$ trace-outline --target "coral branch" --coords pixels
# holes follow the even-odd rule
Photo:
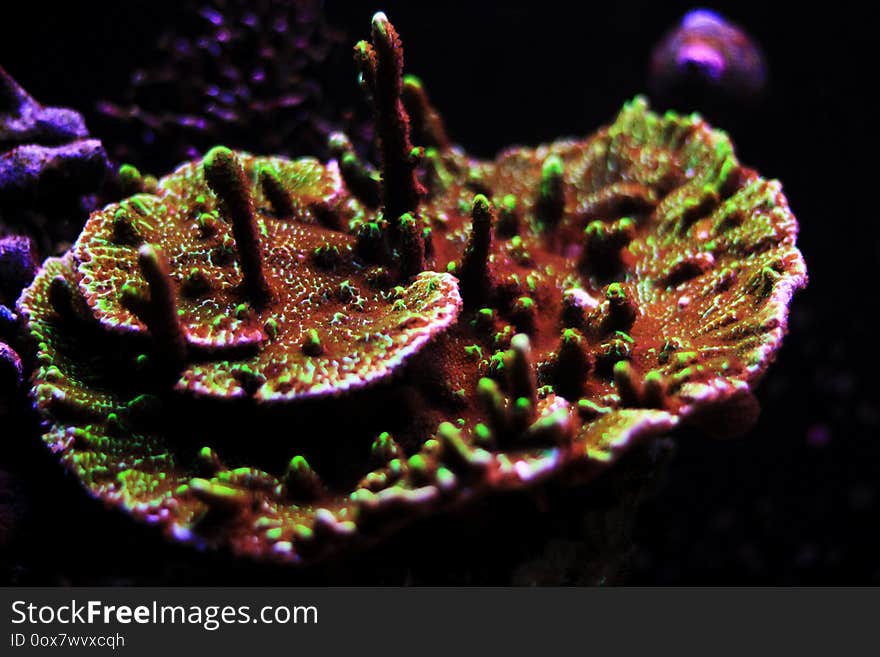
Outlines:
[[[360,69],[362,82],[371,95],[376,117],[377,135],[382,156],[382,200],[386,216],[397,217],[417,209],[420,197],[424,192],[416,177],[415,164],[410,156],[413,148],[410,138],[409,119],[401,99],[402,85],[403,51],[398,34],[385,15],[380,12],[374,15],[372,22],[372,46],[363,42],[356,47],[356,61]]]
[[[258,179],[262,187],[263,191],[270,203],[276,215],[283,218],[289,218],[294,212],[292,197],[281,180],[278,171],[270,165],[263,165],[258,168]]]
[[[412,277],[425,269],[425,245],[421,229],[422,223],[409,212],[400,217],[397,233],[399,237],[400,247],[401,273],[404,278]]]
[[[491,289],[492,281],[489,262],[489,257],[491,249],[494,218],[494,212],[488,199],[483,194],[479,194],[474,197],[471,212],[471,232],[466,245],[458,275],[464,301],[471,306],[479,306],[484,304],[488,298]]]
[[[149,287],[149,298],[130,288],[125,288],[123,292],[125,304],[147,324],[158,348],[159,359],[165,362],[176,374],[183,365],[186,357],[186,342],[178,316],[177,295],[168,270],[168,263],[162,254],[152,245],[144,244],[138,251],[138,262],[141,272]]]
[[[375,209],[381,205],[382,183],[380,174],[360,159],[353,149],[350,141],[343,133],[334,133],[330,138],[330,144],[331,150],[338,161],[343,180],[349,192],[369,208]]]
[[[307,501],[319,498],[324,491],[324,487],[319,476],[311,467],[303,456],[295,456],[290,462],[285,473],[284,480],[288,496],[296,500]]]
[[[565,202],[563,180],[564,169],[562,161],[558,155],[553,154],[547,157],[543,163],[538,196],[535,207],[536,217],[543,227],[554,227],[561,220],[564,210]]]
[[[443,121],[431,103],[420,79],[412,75],[404,75],[403,80],[402,99],[411,121],[411,127],[415,134],[414,138],[424,147],[433,147],[441,151],[448,149],[450,145]]]
[[[271,294],[263,269],[263,259],[253,202],[245,175],[237,156],[226,147],[215,147],[206,155],[204,163],[205,178],[211,188],[221,201],[222,208],[231,223],[235,239],[242,271],[244,288],[254,301],[259,303],[265,301]]]

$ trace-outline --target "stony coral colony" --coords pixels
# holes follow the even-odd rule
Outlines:
[[[381,170],[361,160],[343,135],[333,135],[331,161],[256,156],[219,147],[124,200],[93,213],[71,251],[48,261],[17,304],[36,349],[32,396],[44,424],[44,440],[93,496],[157,526],[176,540],[269,560],[303,564],[378,538],[414,518],[550,479],[583,481],[607,468],[629,447],[689,421],[721,433],[751,405],[750,386],[762,375],[782,340],[792,293],[806,283],[805,265],[795,245],[797,225],[778,184],[739,164],[728,138],[695,116],[651,113],[642,97],[626,104],[614,122],[584,140],[505,150],[495,161],[477,161],[452,145],[419,80],[403,74],[402,43],[382,13],[373,18],[371,39],[354,47],[359,79],[373,106]]]

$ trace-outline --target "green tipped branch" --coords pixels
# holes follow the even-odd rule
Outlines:
[[[489,297],[492,281],[489,260],[492,243],[492,237],[494,218],[494,212],[488,199],[483,194],[479,194],[474,197],[472,208],[472,221],[471,232],[466,245],[458,275],[462,296],[465,303],[472,307],[483,305]]]
[[[423,146],[445,150],[449,148],[450,144],[442,119],[431,103],[420,79],[412,75],[405,75],[403,79],[402,99],[404,106],[410,117],[416,140]]]
[[[131,164],[122,164],[118,171],[118,182],[122,196],[127,197],[145,191],[145,187],[144,180],[139,170]]]
[[[485,377],[479,380],[477,388],[477,395],[486,413],[487,419],[492,435],[496,436],[502,436],[507,432],[508,426],[506,400],[497,383],[492,379]]]
[[[512,337],[508,368],[508,384],[512,398],[518,403],[522,399],[527,401],[532,410],[536,407],[536,382],[534,369],[531,360],[531,345],[527,335],[520,333]]]
[[[142,321],[146,324],[157,346],[160,360],[175,374],[183,367],[187,352],[185,336],[177,312],[177,295],[169,273],[166,258],[151,244],[145,244],[138,250],[138,263],[143,277],[147,283],[149,291],[148,297],[130,287],[123,288],[123,303]]]
[[[306,501],[312,501],[318,498],[326,491],[320,477],[312,468],[303,456],[299,455],[292,458],[287,467],[284,477],[284,482],[287,495],[290,499]]]
[[[204,157],[204,170],[206,181],[221,202],[221,209],[231,223],[233,235],[235,239],[245,288],[254,302],[264,302],[270,295],[270,291],[263,267],[263,256],[252,198],[242,165],[234,152],[224,147],[215,147]]]
[[[266,164],[259,166],[258,173],[258,179],[265,195],[271,206],[273,211],[277,216],[285,218],[290,218],[294,212],[293,201],[290,193],[284,185],[276,168]]]
[[[556,410],[552,413],[542,416],[537,420],[523,433],[521,440],[528,443],[557,445],[569,443],[574,436],[574,426],[567,406]]]
[[[425,243],[422,231],[423,222],[409,212],[400,217],[397,234],[399,238],[400,272],[402,277],[409,278],[425,270]]]
[[[374,466],[379,467],[384,466],[394,459],[402,459],[405,455],[402,449],[394,439],[389,432],[382,432],[374,441],[371,446],[371,462]]]
[[[563,292],[563,297],[561,317],[561,324],[567,328],[583,329],[589,312],[593,310],[598,303],[581,288],[569,288]]]
[[[219,482],[212,479],[194,478],[189,481],[187,488],[190,494],[208,507],[208,514],[200,520],[200,524],[207,525],[236,516],[244,510],[252,499],[252,493],[245,489]]]
[[[330,148],[340,167],[340,173],[347,188],[351,194],[366,206],[372,209],[377,209],[381,203],[381,178],[380,173],[360,159],[354,150],[350,141],[343,133],[334,133],[330,139]]]
[[[143,241],[132,220],[126,208],[120,207],[114,214],[112,225],[112,239],[114,243],[132,246],[138,245]]]
[[[642,395],[641,384],[637,373],[631,364],[627,361],[621,360],[614,365],[613,372],[613,377],[614,383],[623,406],[630,407],[638,406]]]
[[[358,256],[366,262],[376,264],[386,264],[390,258],[390,251],[388,231],[386,222],[368,221],[358,226],[356,230],[356,244],[355,249]]]
[[[579,267],[588,274],[595,274],[601,277],[606,277],[611,275],[622,266],[620,250],[635,238],[636,232],[635,222],[631,218],[625,217],[610,223],[597,220],[592,222],[584,229],[582,253]]]
[[[482,471],[488,466],[491,460],[491,455],[483,449],[470,446],[465,440],[460,430],[449,422],[444,422],[439,425],[437,434],[443,446],[443,458],[455,471]]]
[[[384,14],[380,12],[374,15],[372,23],[372,45],[362,42],[355,47],[355,59],[360,72],[360,79],[372,98],[382,162],[382,200],[386,216],[397,217],[407,212],[414,212],[424,191],[417,179],[415,171],[416,164],[410,156],[413,148],[410,138],[409,118],[401,100],[402,86],[403,52],[399,36]]]
[[[636,304],[628,290],[621,283],[612,283],[606,289],[606,296],[608,304],[608,314],[607,316],[608,324],[607,330],[616,330],[627,331],[632,327],[638,312]]]
[[[586,339],[578,330],[569,328],[563,331],[556,356],[553,374],[553,381],[556,392],[563,397],[570,400],[577,400],[583,393],[586,381],[594,364]]]
[[[629,407],[662,408],[666,407],[668,384],[666,378],[658,371],[654,370],[650,371],[643,376],[627,361],[620,361],[614,365],[613,373],[614,383],[623,406]]]
[[[520,224],[520,209],[515,195],[511,194],[507,194],[502,200],[498,215],[497,230],[498,235],[504,237],[511,237],[515,235],[519,232]]]
[[[561,158],[554,154],[547,157],[543,163],[541,179],[535,210],[538,221],[545,227],[552,227],[559,223],[563,215],[565,203],[563,174],[564,170]]]
[[[635,301],[625,285],[615,281],[604,288],[606,300],[597,307],[588,317],[587,324],[593,333],[600,335],[606,335],[616,331],[626,332],[630,330],[639,312]]]
[[[223,468],[223,464],[217,452],[209,446],[203,446],[199,451],[197,455],[197,466],[202,476],[208,477],[212,477],[218,473]]]

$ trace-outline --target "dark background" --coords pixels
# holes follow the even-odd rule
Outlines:
[[[877,106],[869,97],[874,78],[876,24],[867,14],[835,8],[796,15],[792,10],[765,3],[708,4],[748,30],[765,51],[770,81],[764,100],[752,108],[714,107],[706,117],[731,134],[741,160],[766,176],[779,179],[802,228],[799,243],[808,264],[810,285],[793,300],[789,337],[757,392],[764,412],[753,430],[740,439],[720,443],[688,432],[681,436],[663,488],[643,506],[635,530],[635,551],[625,582],[637,584],[880,584],[880,488],[878,484],[880,401],[875,315],[880,239],[876,206],[876,147],[869,142],[876,129]],[[326,2],[330,22],[346,31],[348,44],[368,35],[371,13],[384,9],[403,37],[407,70],[422,77],[454,140],[476,155],[489,156],[509,144],[534,144],[567,135],[585,135],[612,119],[624,101],[647,90],[651,47],[692,6],[684,3],[558,3],[545,1],[529,3],[443,2]],[[133,69],[148,64],[157,34],[175,22],[175,2],[6,3],[0,10],[0,64],[41,102],[74,107],[90,118],[98,98],[119,98]],[[326,88],[348,104],[357,94],[353,69],[345,52],[338,75]],[[98,514],[82,518],[84,535],[104,520]],[[84,539],[68,534],[57,539],[65,547]],[[69,532],[77,523],[67,519],[58,526]]]

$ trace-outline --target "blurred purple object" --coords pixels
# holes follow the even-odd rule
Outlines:
[[[653,88],[660,96],[673,97],[691,87],[700,86],[739,100],[745,100],[759,95],[765,87],[767,75],[764,57],[754,40],[740,27],[729,22],[715,12],[704,9],[695,9],[686,14],[679,25],[667,34],[654,49],[651,61],[651,75]]]
[[[819,448],[824,447],[830,443],[831,439],[831,435],[827,426],[822,424],[814,424],[807,430],[806,441],[809,446]]]

